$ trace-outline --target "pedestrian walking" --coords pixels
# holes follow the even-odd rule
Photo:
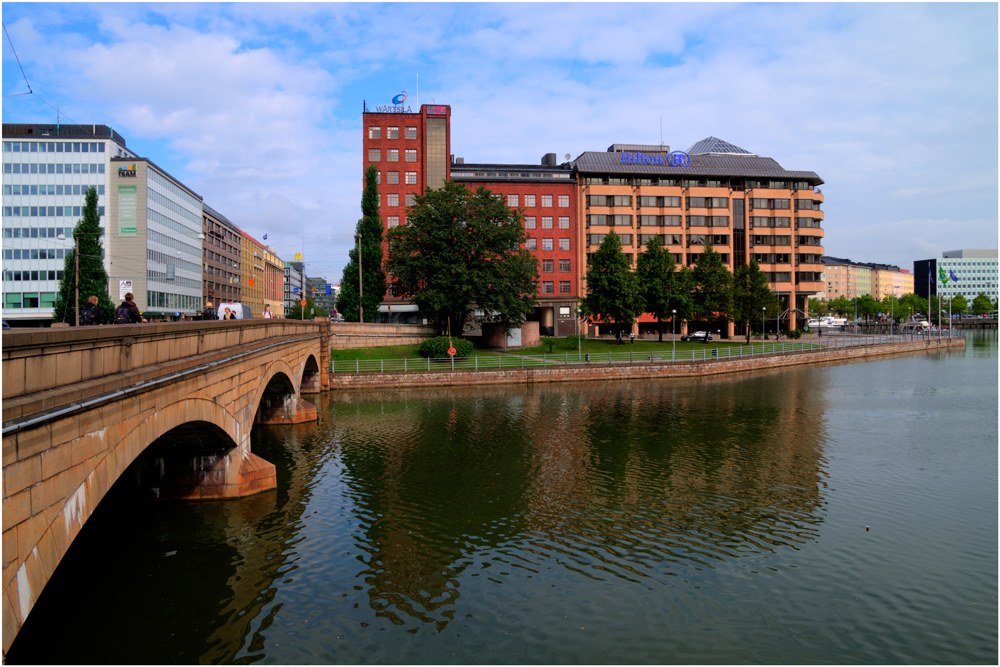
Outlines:
[[[85,305],[80,314],[79,321],[79,326],[96,325],[100,325],[102,317],[100,309],[98,306],[98,298],[95,296],[89,296]]]
[[[114,319],[114,324],[144,323],[148,321],[142,317],[137,305],[134,302],[134,295],[130,292],[125,294],[125,299],[116,311]]]
[[[635,333],[634,332],[630,332],[630,343],[634,345],[635,335]]]
[[[205,310],[202,312],[201,319],[204,320],[217,320],[217,314],[212,301],[207,301]]]

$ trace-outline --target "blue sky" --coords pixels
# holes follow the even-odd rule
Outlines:
[[[421,4],[72,4],[4,2],[3,20],[35,95],[7,97],[28,90],[6,38],[3,53],[3,122],[54,122],[57,103],[66,122],[111,124],[138,154],[148,157],[203,196],[208,203],[286,258],[303,251],[311,273],[339,282],[360,210],[362,155],[361,103],[384,104],[404,89],[410,102],[451,104],[453,153],[471,162],[537,163],[545,152],[576,155],[618,143],[659,143],[660,137],[675,150],[712,135],[776,160],[786,169],[816,171],[826,182],[826,254],[911,268],[914,261],[959,248],[998,247],[998,10],[996,4]]]

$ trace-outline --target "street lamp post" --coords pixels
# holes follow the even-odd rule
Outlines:
[[[676,339],[676,310],[672,308],[672,357],[672,361],[676,360],[675,359]]]
[[[359,232],[357,236],[358,240],[358,249],[359,271],[359,323],[363,323],[363,295],[362,272],[362,251],[361,246],[362,234]]]
[[[766,309],[766,307],[762,307],[762,352],[763,350],[763,343],[765,332]]]

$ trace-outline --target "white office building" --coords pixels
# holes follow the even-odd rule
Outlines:
[[[980,294],[984,294],[992,301],[998,299],[998,249],[961,249],[943,252],[940,259],[920,260],[914,263],[915,273],[915,287],[917,294],[926,298],[928,293],[950,299],[962,294],[970,307],[975,298]]]
[[[105,125],[3,124],[3,316],[5,320],[40,325],[50,323],[67,250],[73,249],[72,230],[82,216],[85,191],[92,186],[97,189],[100,220],[104,233],[105,269],[110,269],[111,256],[107,234],[107,210],[113,158],[134,158],[123,137]]]

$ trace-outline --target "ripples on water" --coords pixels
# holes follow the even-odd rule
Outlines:
[[[997,383],[995,337],[961,355],[912,355],[876,362],[819,367],[709,380],[324,394],[319,425],[254,429],[253,450],[277,466],[279,490],[239,501],[200,504],[108,502],[94,515],[35,609],[9,656],[9,662],[213,662],[578,663],[629,662],[994,662],[996,657]],[[54,624],[68,629],[59,643],[38,641]]]

